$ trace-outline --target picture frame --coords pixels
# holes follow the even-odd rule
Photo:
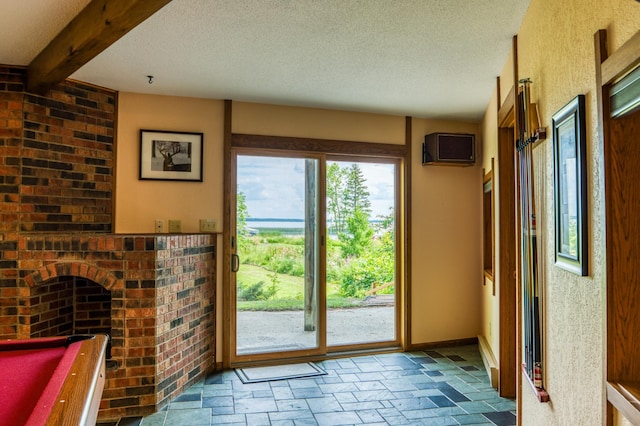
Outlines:
[[[165,131],[140,129],[140,151],[139,180],[155,180],[203,182],[203,133],[172,131]]]
[[[582,276],[588,275],[588,246],[586,168],[586,135],[585,112],[585,95],[579,95],[552,116],[553,124],[553,136],[555,219],[555,264],[564,269]]]

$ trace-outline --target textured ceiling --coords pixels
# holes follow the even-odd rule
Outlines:
[[[121,91],[247,101],[426,117],[476,121],[480,119],[511,48],[512,38],[517,32],[530,0],[174,0],[73,74],[72,78]],[[27,65],[65,25],[89,0],[0,0],[0,64]],[[148,84],[146,75],[154,75],[154,84]]]

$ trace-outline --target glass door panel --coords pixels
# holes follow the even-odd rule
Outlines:
[[[237,192],[236,197],[236,232],[239,267],[236,273],[235,346],[237,356],[314,350],[320,347],[319,305],[320,295],[320,239],[318,195],[319,159],[306,158],[248,155],[236,155]]]
[[[397,340],[396,289],[396,196],[397,165],[393,163],[382,163],[343,161],[328,161],[326,168],[326,208],[327,226],[326,263],[327,346],[344,346],[370,344],[380,342],[392,342]]]

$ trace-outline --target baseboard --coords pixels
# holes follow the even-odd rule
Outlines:
[[[427,350],[445,347],[452,347],[459,346],[474,345],[478,343],[478,339],[474,337],[474,338],[451,340],[434,342],[415,344],[409,344],[405,351],[412,351]]]
[[[498,364],[487,340],[484,336],[478,336],[478,343],[479,349],[485,368],[490,379],[491,385],[493,388],[498,389],[499,381],[499,369]]]

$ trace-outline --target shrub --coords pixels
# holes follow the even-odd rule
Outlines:
[[[262,281],[260,281],[255,283],[247,285],[241,282],[237,282],[237,300],[249,301],[266,300],[270,299],[274,296],[277,291],[275,285],[268,286]]]

